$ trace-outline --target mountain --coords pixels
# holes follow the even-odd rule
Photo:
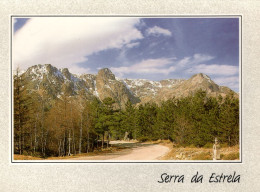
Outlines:
[[[63,94],[68,94],[66,95],[73,96],[79,94],[79,91],[83,90],[89,99],[96,97],[102,100],[107,97],[110,97],[114,99],[119,107],[123,107],[129,99],[133,103],[137,103],[141,100],[133,94],[127,87],[125,83],[116,79],[114,74],[107,68],[99,70],[98,75],[87,74],[83,74],[79,76],[71,73],[69,71],[67,68],[62,69],[58,69],[49,64],[42,65],[38,64],[27,69],[22,75],[28,84],[28,88],[32,90],[37,90],[41,89],[45,90],[50,97],[54,99],[58,97]]]
[[[219,96],[217,95],[225,96],[230,93],[238,94],[227,87],[220,86],[213,82],[208,75],[200,73],[193,76],[189,80],[181,79],[170,79],[158,81],[152,81],[144,79],[119,79],[112,73],[110,69],[106,68],[99,70],[97,75],[87,74],[77,75],[70,73],[67,68],[59,69],[49,64],[43,64],[45,65],[38,64],[27,69],[22,75],[28,84],[28,88],[32,90],[37,90],[42,89],[46,91],[50,98],[54,99],[65,93],[66,95],[73,96],[79,94],[79,91],[84,91],[88,99],[96,97],[102,100],[107,97],[110,97],[114,99],[119,107],[124,107],[128,100],[135,104],[138,103],[143,103],[151,101],[158,102],[174,97],[184,97],[192,94],[201,89],[205,91],[210,96]]]
[[[107,68],[98,71],[98,73],[96,77],[96,90],[99,98],[102,100],[107,97],[113,98],[121,107],[125,107],[124,106],[129,99],[132,103],[137,103],[141,100],[133,94],[130,89],[128,89],[125,83],[116,79],[114,74]]]
[[[27,83],[28,88],[32,90],[46,90],[48,96],[54,99],[58,97],[63,94],[66,94],[71,96],[79,94],[79,90],[83,89],[90,98],[92,94],[89,91],[85,81],[70,73],[68,69],[66,68],[62,69],[58,69],[49,64],[42,65],[40,64],[31,67],[26,70],[22,75],[26,81]]]
[[[160,90],[157,95],[156,100],[160,101],[161,100],[166,100],[171,97],[174,96],[178,98],[181,97],[185,97],[193,94],[199,90],[201,90],[205,91],[208,96],[211,96],[216,97],[220,95],[223,97],[231,93],[237,94],[236,93],[227,87],[218,85],[213,81],[212,81],[210,77],[204,74],[200,73],[199,74],[193,75],[190,79],[182,81],[170,88],[166,87],[166,88]]]

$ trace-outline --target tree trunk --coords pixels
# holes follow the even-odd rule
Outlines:
[[[22,153],[22,133],[21,129],[22,129],[20,125],[19,126],[19,133],[20,131],[19,138],[19,152],[21,156]],[[19,119],[19,121],[20,121],[20,120]]]
[[[22,139],[23,135],[22,136],[23,132],[23,129],[21,125],[21,121],[19,118],[19,125],[20,129],[19,127],[20,132],[19,137],[19,144],[20,156],[23,152],[23,148],[22,143],[23,137]]]
[[[97,140],[96,138],[97,142],[97,146],[96,146],[98,150],[98,144],[99,136],[97,134]]]
[[[89,127],[87,127],[87,154],[89,151],[90,144],[89,141]],[[87,123],[88,121],[88,112],[87,114]]]
[[[68,126],[67,115],[67,100],[65,96],[64,101],[64,119],[65,123],[64,138],[64,156],[66,156],[67,152],[67,130]]]
[[[74,126],[73,128],[73,138],[72,142],[73,148],[73,154],[76,154],[76,148],[75,139],[75,135]]]
[[[64,133],[63,147],[63,156],[66,156],[66,130]]]
[[[37,142],[38,144],[37,139],[37,127],[38,113],[37,113],[35,122],[34,131],[34,155],[37,149]]]
[[[42,99],[42,104],[41,108],[42,106],[41,113],[41,143],[42,151],[42,155],[44,155],[44,100],[43,95],[41,99]]]
[[[61,142],[62,144],[61,138],[58,142],[58,153],[60,157],[61,155]]]
[[[69,143],[68,156],[72,155],[71,154],[71,150],[70,152],[71,148],[70,149],[71,145],[71,141],[70,130],[69,131],[69,138],[68,139]]]
[[[107,142],[107,149],[109,146],[110,135],[108,131]]]
[[[87,154],[89,151],[90,144],[89,141],[89,129],[87,129]]]
[[[104,132],[102,135],[102,148],[103,150],[104,142]]]
[[[46,150],[47,142],[48,134],[48,130],[46,130],[43,136],[43,157],[46,157]]]
[[[81,121],[80,132],[79,145],[79,154],[81,154],[81,150],[82,144],[81,146],[82,142],[82,120],[83,122],[82,117],[82,112],[81,114]]]
[[[25,141],[24,136],[25,136],[24,129],[22,129],[22,153],[25,145]]]
[[[41,148],[42,154],[44,157],[44,134],[42,129],[41,140]]]
[[[33,152],[33,133],[31,125],[30,127],[30,152],[32,157],[33,153],[32,155]]]

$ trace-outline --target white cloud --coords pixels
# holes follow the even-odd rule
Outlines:
[[[193,63],[199,63],[207,61],[214,59],[214,57],[209,55],[203,54],[194,54],[193,57]]]
[[[175,71],[175,67],[172,66],[168,67],[167,66],[171,64],[175,58],[160,58],[158,59],[152,59],[144,60],[140,62],[130,66],[124,67],[112,67],[111,70],[118,75],[122,77],[125,74],[133,73],[144,74],[162,74],[167,75],[171,72]]]
[[[183,68],[191,63],[191,57],[186,57],[182,59],[177,62],[176,66],[178,66],[178,68]]]
[[[157,26],[155,26],[151,28],[148,28],[146,31],[148,35],[157,35],[155,36],[159,35],[170,36],[173,34],[168,30]]]
[[[239,83],[239,77],[237,76],[231,76],[229,77],[220,77],[214,78],[214,80],[216,83],[223,84],[227,82],[234,82]]]
[[[203,54],[194,54],[194,55],[190,57],[186,57],[180,60],[179,60],[177,64],[178,68],[182,68],[181,69],[186,67],[189,66],[197,65],[202,63],[203,62],[209,61],[213,59],[214,59],[214,57],[209,55]]]
[[[178,73],[192,73],[202,73],[211,74],[211,71],[214,75],[216,71],[218,72],[217,73],[223,69],[224,68],[222,68],[218,70],[217,71],[217,66],[213,65],[215,66],[207,67],[211,65],[199,64],[202,62],[208,61],[213,59],[215,57],[209,56],[211,55],[197,54],[192,55],[194,56],[184,58],[179,60],[176,59],[176,57],[168,58],[149,59],[143,60],[135,64],[129,66],[117,67],[112,67],[111,70],[118,75],[122,77],[125,74],[135,73],[136,74],[161,74],[168,75],[168,74],[173,72]],[[229,67],[225,65],[224,69],[227,74],[227,71],[231,72],[234,68],[229,69]],[[120,52],[124,53],[124,50]],[[171,64],[170,68],[168,65],[170,65]]]
[[[19,65],[20,69],[25,69],[30,66],[41,63],[42,64],[49,63],[59,68],[66,67],[71,68],[73,73],[81,73],[81,70],[76,64],[87,60],[87,56],[106,49],[115,48],[121,48],[125,45],[132,46],[137,46],[137,44],[131,44],[131,41],[137,40],[143,38],[141,32],[136,29],[135,25],[139,23],[139,18],[119,18],[111,17],[113,18],[84,17],[79,18],[73,17],[66,18],[58,17],[41,17],[39,18],[32,18],[14,35],[13,42],[13,63],[15,68]]]
[[[135,43],[130,43],[125,46],[130,49],[131,48],[136,47],[140,45],[140,42],[133,42]]]
[[[237,90],[239,86],[239,76],[230,76],[228,77],[223,77],[211,78],[215,81],[214,82],[218,84],[218,85],[227,86],[232,89],[235,90]]]
[[[194,73],[203,73],[211,75],[221,75],[226,76],[235,75],[239,73],[239,69],[238,66],[224,65],[213,64],[209,65],[204,64],[200,64],[198,65],[191,68],[193,69],[189,69]]]

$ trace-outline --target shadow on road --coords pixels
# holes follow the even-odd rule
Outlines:
[[[115,144],[111,144],[111,146],[117,147],[119,149],[131,149],[141,147],[145,147],[154,145],[156,144],[142,143],[117,143]]]

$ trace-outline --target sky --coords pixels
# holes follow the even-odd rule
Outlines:
[[[42,17],[22,18],[13,18],[12,58],[13,66],[25,70],[29,67],[38,64],[51,64],[58,68],[68,68],[73,74],[91,73],[96,74],[100,68],[110,68],[113,73],[120,78],[157,80],[182,78],[187,79],[193,75],[199,73],[203,73],[209,76],[216,83],[220,85],[227,86],[237,92],[239,92],[239,18],[161,18],[117,17]]]

